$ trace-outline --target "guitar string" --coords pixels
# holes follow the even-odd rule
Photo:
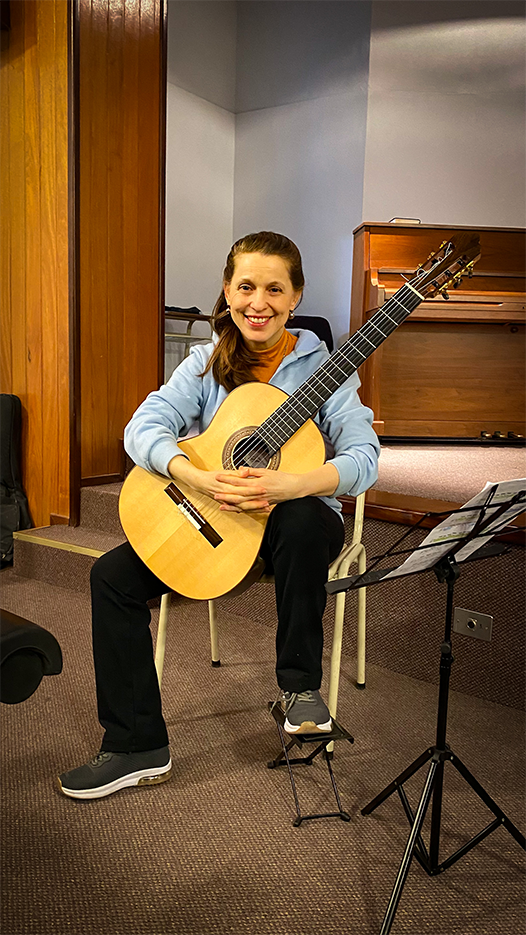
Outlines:
[[[255,451],[254,446],[258,447],[258,442],[267,440],[278,448],[311,416],[317,411],[335,389],[344,382],[328,372],[335,367],[348,378],[349,374],[338,365],[337,360],[342,360],[347,366],[351,365],[355,368],[361,363],[352,359],[352,351],[356,350],[364,360],[373,352],[369,351],[366,355],[362,354],[358,343],[364,337],[375,350],[382,341],[374,343],[367,338],[366,330],[372,328],[380,333],[383,340],[398,327],[407,315],[422,301],[411,291],[410,297],[412,308],[406,308],[397,298],[398,292],[373,317],[334,354],[306,381],[304,390],[301,386],[294,394],[303,392],[303,396],[312,405],[306,406],[299,401],[291,402],[292,397],[285,401],[258,429],[255,433],[239,445],[236,454],[244,457]],[[274,423],[278,423],[277,429],[279,433],[279,424],[286,424],[285,418],[293,418],[288,427],[293,429],[292,433],[282,434],[277,434]],[[395,314],[399,311],[390,307],[393,302],[401,307],[403,314],[399,322],[387,313],[387,307]],[[394,326],[389,326],[387,335],[379,328],[376,322],[386,317]],[[322,374],[330,379],[334,385],[333,389],[323,382]],[[324,394],[317,392],[316,385],[321,385]],[[308,393],[315,392],[318,399],[314,399]],[[301,414],[297,406],[301,406],[306,416]],[[345,354],[344,348],[351,345]],[[301,421],[293,417],[298,414]],[[366,349],[362,341],[361,346]],[[401,291],[406,287],[401,287]]]
[[[326,400],[344,381],[333,376],[329,371],[335,367],[348,378],[350,374],[339,365],[339,361],[355,369],[362,363],[352,359],[352,354],[356,350],[364,360],[373,353],[362,354],[360,346],[365,348],[362,338],[375,350],[402,322],[420,303],[421,299],[403,285],[397,293],[337,351],[322,364],[306,382],[303,397],[311,403],[311,407],[303,405],[298,399],[291,403],[292,395],[247,439],[237,446],[236,455],[246,459],[252,454],[257,454],[257,448],[267,440],[278,448],[310,417],[317,412]],[[366,333],[367,329],[378,331],[383,339],[376,343],[370,341]],[[279,434],[279,424],[285,424],[287,418],[292,419],[287,428],[293,428],[293,433]],[[405,290],[411,293],[405,299],[408,307],[396,298]],[[388,320],[391,324],[387,326],[387,335],[376,323],[381,320],[385,328],[384,319]],[[400,306],[403,314],[399,321],[389,315],[388,311],[392,311],[394,315],[400,315],[400,310],[390,306]],[[322,375],[328,378],[336,385],[332,388],[323,382]],[[309,396],[312,391],[321,399],[321,403]],[[316,386],[321,384],[324,394],[317,393]],[[305,416],[300,413],[298,405],[304,410]],[[293,395],[302,391],[301,386]],[[293,417],[299,415],[300,421]],[[347,352],[343,350],[349,345]]]

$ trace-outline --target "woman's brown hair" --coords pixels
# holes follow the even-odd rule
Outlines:
[[[211,325],[218,336],[218,341],[203,372],[202,376],[211,369],[215,380],[229,392],[237,386],[254,380],[252,369],[258,360],[256,355],[248,349],[240,332],[231,317],[223,289],[212,311]],[[223,285],[229,285],[233,278],[236,258],[241,254],[256,253],[281,257],[287,264],[291,283],[295,292],[302,292],[305,284],[300,253],[296,245],[284,235],[272,232],[264,231],[247,235],[234,243],[228,255],[223,275]]]

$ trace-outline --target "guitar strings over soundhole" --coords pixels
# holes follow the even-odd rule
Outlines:
[[[265,443],[256,436],[252,438],[259,426],[246,426],[233,434],[227,441],[223,449],[222,462],[224,470],[236,470],[243,466],[258,468],[266,468],[277,471],[280,461],[280,451],[272,455]]]

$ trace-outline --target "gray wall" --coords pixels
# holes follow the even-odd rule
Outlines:
[[[352,248],[352,229],[361,221],[366,122],[370,3],[364,2],[263,2],[239,2],[238,25],[236,149],[234,187],[234,238],[251,230],[274,229],[289,235],[298,245],[303,257],[307,284],[300,312],[328,317],[337,340],[348,331]]]
[[[166,255],[165,286],[166,304],[184,307],[198,306],[205,314],[210,312],[219,294],[224,260],[232,242],[233,230],[235,120],[236,3],[232,2],[170,0],[168,9],[166,227]],[[165,355],[165,372],[167,377],[181,360],[184,347],[168,340]],[[166,332],[186,331],[186,325],[168,322]],[[209,335],[209,327],[204,323],[194,327],[195,335]]]
[[[387,221],[394,216],[419,217],[423,222],[488,226],[525,226],[525,127],[524,123],[525,43],[524,4],[502,0],[483,2],[382,2],[373,3],[363,217],[369,221]]]
[[[337,341],[348,333],[353,229],[363,221],[385,221],[394,216],[415,216],[428,223],[509,226],[524,226],[524,4],[505,0],[429,2],[425,0],[281,0],[169,0],[166,296],[168,304],[197,305],[208,312],[217,296],[225,256],[233,240],[251,230],[277,229],[294,238],[303,254],[307,285],[300,312],[321,314],[330,319]]]
[[[297,242],[303,255],[307,286],[301,312],[322,314],[331,321],[336,339],[348,330],[353,227],[361,221],[365,142],[370,6],[369,2],[295,2],[240,2],[169,0],[166,279],[167,304],[194,305],[209,311],[217,292],[224,259],[233,239],[253,230],[270,229],[281,230]],[[232,139],[230,117],[235,123],[235,172],[231,177]],[[167,369],[178,361],[173,353]]]
[[[181,88],[223,109],[235,112],[236,74],[236,39],[237,5],[235,0],[168,0],[168,53],[167,74],[168,82]]]

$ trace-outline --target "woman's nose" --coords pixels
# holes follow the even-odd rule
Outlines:
[[[265,289],[259,289],[254,291],[251,300],[250,304],[252,308],[256,311],[261,311],[267,308],[267,302],[265,293]]]

